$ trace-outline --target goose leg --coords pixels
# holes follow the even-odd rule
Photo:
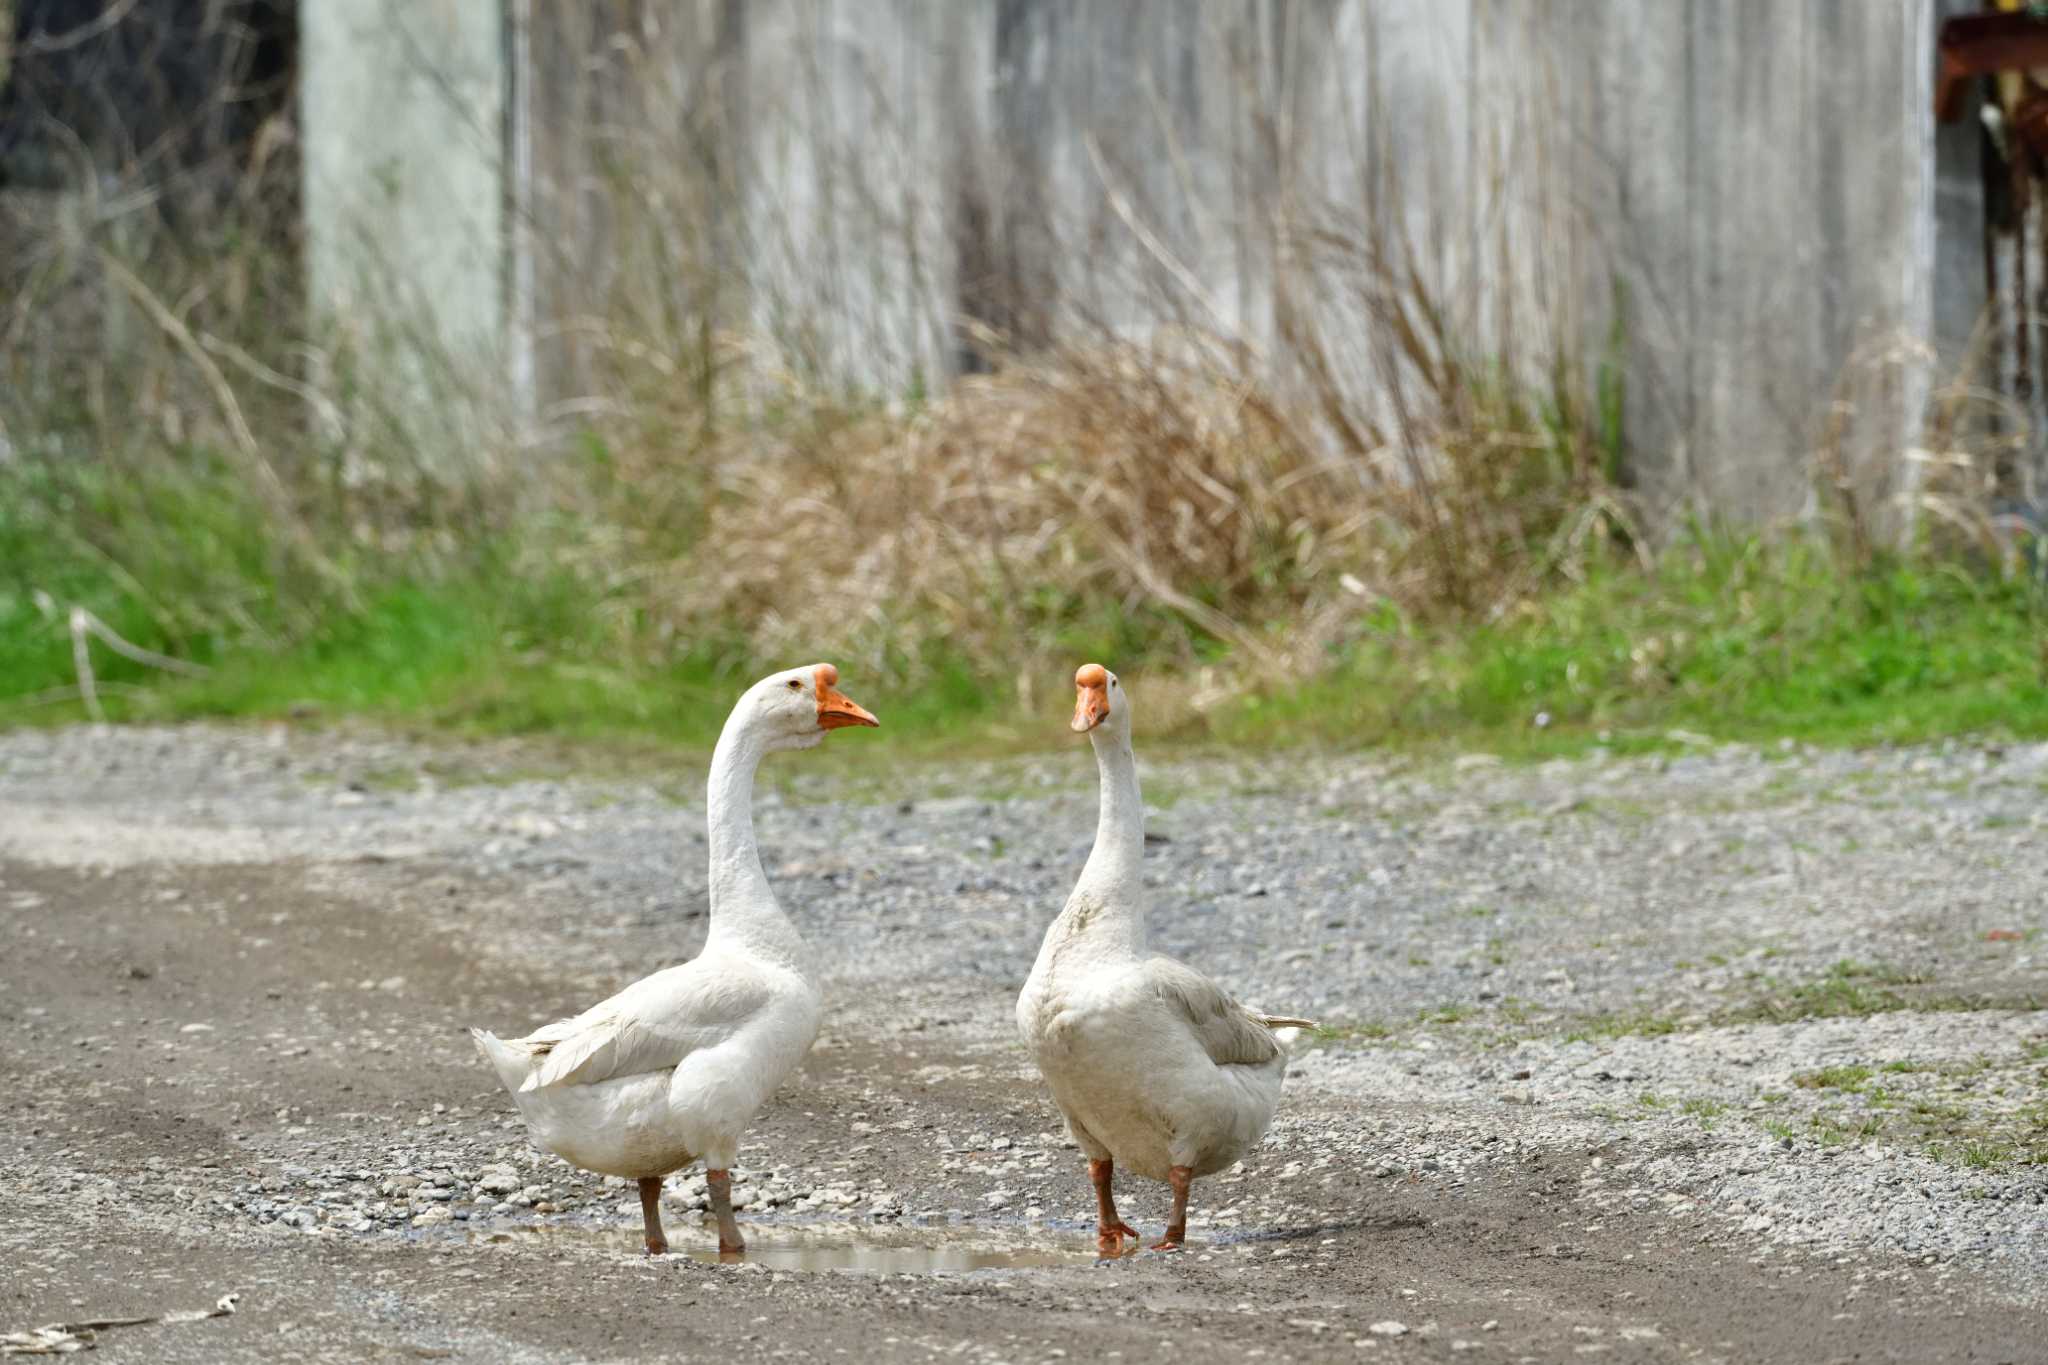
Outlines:
[[[706,1170],[707,1189],[712,1210],[718,1222],[719,1234],[719,1249],[721,1253],[738,1253],[744,1251],[745,1245],[735,1219],[731,1203],[731,1181],[728,1169]]]
[[[1163,1239],[1150,1249],[1157,1251],[1180,1250],[1185,1239],[1186,1219],[1193,1172],[1188,1166],[1173,1166],[1169,1172],[1169,1183],[1173,1192],[1173,1206],[1169,1224]]]
[[[638,1179],[638,1186],[643,1217],[646,1252],[650,1257],[665,1254],[669,1247],[662,1228],[659,1201],[663,1181],[661,1177]]]
[[[1137,1232],[1119,1219],[1114,1203],[1112,1185],[1114,1165],[1112,1159],[1092,1160],[1088,1162],[1090,1177],[1096,1192],[1098,1208],[1098,1252],[1105,1259],[1118,1257],[1122,1251],[1122,1238],[1128,1236],[1134,1240],[1140,1236]]]

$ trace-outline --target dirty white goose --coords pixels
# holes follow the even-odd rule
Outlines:
[[[703,951],[693,960],[646,977],[583,1013],[510,1041],[473,1028],[472,1037],[515,1099],[537,1141],[576,1167],[638,1180],[648,1254],[667,1251],[658,1204],[663,1177],[702,1158],[722,1252],[744,1250],[731,1207],[729,1173],[741,1136],[759,1109],[810,1049],[819,1027],[821,1000],[809,947],[779,906],[760,863],[751,814],[754,773],[767,752],[815,747],[834,727],[878,725],[873,715],[836,691],[837,669],[822,663],[765,678],[742,694],[717,743],[708,779],[709,927]]]
[[[1095,846],[1065,907],[1050,927],[1016,1009],[1020,1031],[1088,1163],[1098,1202],[1098,1248],[1105,1257],[1122,1254],[1122,1239],[1139,1235],[1118,1218],[1111,1189],[1115,1165],[1170,1185],[1174,1196],[1170,1224],[1155,1250],[1175,1250],[1183,1243],[1191,1180],[1228,1167],[1264,1136],[1280,1095],[1287,1057],[1273,1029],[1311,1026],[1309,1021],[1269,1016],[1247,1009],[1206,977],[1175,960],[1147,953],[1143,876],[1143,807],[1131,739],[1130,704],[1116,676],[1095,663],[1079,668],[1073,730],[1088,733],[1099,765],[1100,809]]]

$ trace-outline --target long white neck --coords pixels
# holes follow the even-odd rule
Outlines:
[[[770,887],[760,859],[752,817],[754,774],[767,749],[737,711],[728,721],[716,746],[707,783],[710,915],[706,947],[724,943],[801,968],[808,960],[808,946],[782,911]]]
[[[1102,952],[1144,953],[1146,942],[1142,876],[1143,847],[1143,806],[1135,757],[1127,730],[1101,726],[1089,733],[1097,760],[1100,784],[1098,825],[1095,844],[1061,919],[1069,921],[1068,932]]]

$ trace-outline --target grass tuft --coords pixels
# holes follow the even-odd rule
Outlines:
[[[1870,1067],[1859,1065],[1842,1065],[1823,1068],[1817,1071],[1794,1076],[1794,1084],[1802,1088],[1813,1089],[1837,1089],[1852,1093],[1862,1091],[1872,1073]]]

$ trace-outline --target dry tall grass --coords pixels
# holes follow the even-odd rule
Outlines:
[[[1812,466],[1815,494],[1814,519],[1842,564],[1859,571],[1883,556],[1919,553],[2008,575],[2024,572],[2029,562],[2038,563],[2040,527],[2033,520],[2042,498],[2028,457],[2036,442],[2023,404],[1984,383],[1991,319],[1986,317],[1949,377],[1925,396],[1917,443],[1899,453],[1860,428],[1897,429],[1902,395],[1917,395],[1914,383],[1934,370],[1933,349],[1914,337],[1882,334],[1857,349],[1844,367],[1814,447]]]
[[[1221,644],[1283,676],[1315,666],[1348,623],[1384,601],[1411,612],[1496,611],[1549,582],[1626,516],[1583,431],[1542,425],[1524,403],[1484,399],[1465,377],[1447,374],[1428,412],[1408,412],[1405,427],[1352,432],[1366,447],[1335,445],[1317,410],[1244,367],[1228,339],[1176,330],[1145,346],[1110,343],[1012,359],[920,407],[848,407],[789,382],[775,422],[747,424],[694,447],[685,462],[644,437],[618,451],[625,499],[611,514],[637,531],[629,555],[646,557],[648,601],[684,636],[743,625],[757,650],[776,655],[822,638],[912,664],[922,643],[935,642],[995,669],[1037,667],[1076,622],[1104,608],[1172,623],[1169,662],[1189,664]],[[680,482],[704,529],[663,558],[663,539],[673,540]]]

